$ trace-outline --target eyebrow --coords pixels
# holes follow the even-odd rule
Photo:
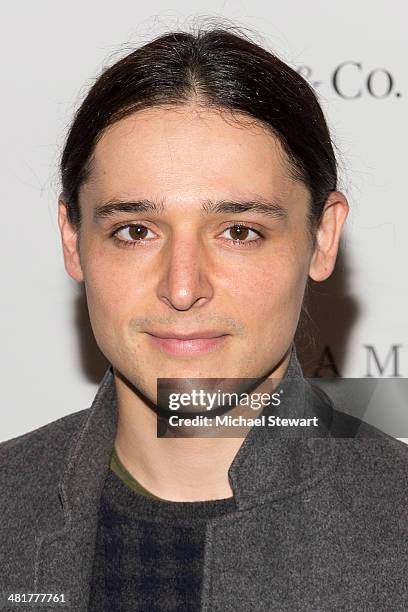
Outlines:
[[[201,214],[220,214],[254,212],[266,217],[279,220],[287,218],[287,210],[276,200],[267,200],[262,198],[241,201],[229,200],[206,200],[201,203]],[[95,207],[93,214],[94,221],[109,218],[121,213],[149,213],[155,215],[163,214],[166,210],[162,200],[157,202],[145,199],[134,201],[127,201],[112,199]]]

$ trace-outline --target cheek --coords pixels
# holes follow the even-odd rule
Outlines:
[[[261,328],[292,327],[298,319],[307,278],[307,253],[300,241],[285,241],[276,245],[276,249],[262,257],[252,257],[244,258],[239,266],[220,265],[214,274],[208,273],[214,284],[215,293],[218,297],[212,305],[216,308],[220,307],[225,312],[232,311],[250,326]],[[124,265],[124,253],[119,251],[114,257],[96,243],[88,245],[84,259],[85,285],[91,322],[95,335],[113,340],[117,335],[126,334],[129,321],[135,314],[135,309],[140,313],[146,313],[147,307],[152,304],[152,294],[157,278],[153,268],[148,272],[136,257],[126,257],[126,265]],[[150,278],[151,284],[146,283],[146,278]]]
[[[234,296],[237,304],[241,304],[241,309],[248,322],[258,327],[273,327],[286,325],[291,327],[297,324],[307,280],[307,270],[304,262],[306,258],[298,258],[295,253],[287,253],[285,257],[273,258],[263,262],[258,261],[256,266],[251,267],[247,274],[242,273],[234,281]]]
[[[143,282],[143,276],[138,265],[118,265],[118,261],[113,257],[105,255],[102,250],[95,249],[89,251],[85,264],[85,284],[89,313],[93,329],[96,336],[114,338],[127,323],[134,310],[136,305],[142,304],[146,291],[146,287]]]

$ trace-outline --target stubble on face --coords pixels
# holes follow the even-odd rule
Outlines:
[[[290,177],[284,153],[275,138],[263,129],[235,124],[212,111],[198,113],[189,107],[173,109],[146,109],[118,122],[107,130],[95,149],[93,175],[81,190],[81,256],[91,323],[99,347],[114,367],[154,402],[157,378],[204,377],[252,377],[272,374],[290,347],[298,321],[311,253],[307,225],[309,195],[305,186]],[[201,355],[173,358],[153,345],[148,335],[152,330],[219,329],[230,336],[218,350]],[[278,200],[287,212],[281,219],[269,218],[254,212],[204,216],[200,212],[202,201]],[[112,199],[129,201],[154,200],[164,203],[165,211],[162,215],[122,213],[95,224],[92,213],[102,203]],[[132,248],[115,243],[112,235],[116,228],[131,223],[147,226],[155,238]],[[219,236],[228,236],[227,228],[241,222],[262,233],[264,239],[255,246],[234,246],[230,240],[222,242]]]

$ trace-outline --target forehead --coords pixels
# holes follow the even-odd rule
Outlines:
[[[285,194],[292,190],[293,181],[290,177],[285,153],[276,137],[260,124],[244,116],[191,106],[149,108],[138,111],[108,127],[95,147],[90,178],[83,188],[101,196],[133,195],[136,190],[138,195],[160,195],[166,194],[171,196],[200,194],[225,196],[227,192],[233,195],[250,192],[264,195]]]

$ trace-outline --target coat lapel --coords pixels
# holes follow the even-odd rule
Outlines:
[[[58,490],[63,516],[63,526],[61,530],[51,533],[43,533],[37,540],[35,568],[35,591],[40,592],[65,593],[73,610],[80,612],[87,609],[97,526],[99,501],[105,477],[109,466],[110,456],[114,443],[117,425],[117,407],[112,366],[110,366],[104,375],[86,419],[71,447],[64,474],[58,486]]]
[[[113,370],[111,365],[104,375],[86,419],[71,446],[64,474],[58,486],[58,494],[61,504],[63,523],[61,530],[41,534],[36,541],[35,592],[64,593],[74,612],[83,612],[87,609],[97,529],[99,501],[108,469],[117,427],[117,401]],[[299,436],[282,437],[281,432],[269,427],[251,427],[230,467],[228,474],[239,510],[246,510],[273,499],[296,493],[323,476],[332,465],[332,445],[327,445],[327,424],[322,420],[319,430]],[[316,413],[317,400],[309,384],[305,380],[293,346],[288,369],[281,383],[285,398],[280,409],[282,416],[309,416]],[[320,413],[330,414],[325,405]],[[265,409],[267,417],[271,410]]]

